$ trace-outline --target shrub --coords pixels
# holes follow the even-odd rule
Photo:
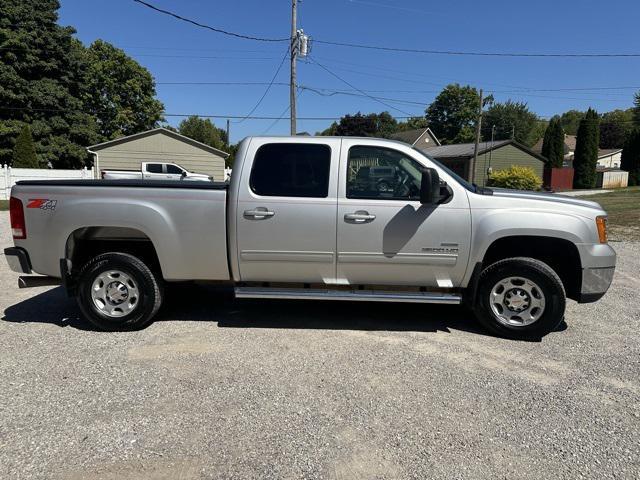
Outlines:
[[[532,168],[512,165],[510,168],[493,172],[490,176],[488,184],[489,186],[520,190],[539,190],[542,184],[541,178],[537,176]]]
[[[37,158],[34,144],[29,125],[24,125],[16,140],[13,152],[13,157],[12,166],[15,168],[39,168],[39,162]]]

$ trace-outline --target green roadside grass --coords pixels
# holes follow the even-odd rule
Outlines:
[[[0,200],[0,211],[5,211],[9,209],[9,201],[7,200]]]
[[[591,200],[597,202],[604,208],[608,215],[609,238],[613,241],[640,241],[640,186],[612,190],[611,192],[601,194],[577,197],[579,199]]]

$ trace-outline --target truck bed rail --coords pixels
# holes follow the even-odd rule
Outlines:
[[[68,180],[30,180],[18,181],[15,185],[26,186],[62,186],[85,187],[115,187],[138,188],[165,188],[184,189],[207,190],[228,190],[228,183],[224,182],[189,181],[179,180],[151,180],[133,179],[111,180],[87,179],[70,179]]]

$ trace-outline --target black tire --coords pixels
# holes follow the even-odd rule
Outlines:
[[[526,257],[517,257],[501,260],[489,266],[480,273],[475,309],[478,320],[489,331],[500,336],[515,339],[536,340],[555,330],[562,321],[564,317],[566,302],[565,290],[561,280],[554,270],[542,261]],[[492,308],[491,295],[492,290],[500,281],[510,277],[520,277],[534,282],[542,292],[545,304],[540,317],[528,325],[517,325],[505,324],[505,320],[501,321],[499,317]],[[507,313],[513,314],[511,310]]]
[[[163,295],[160,283],[152,271],[138,258],[129,254],[116,252],[111,252],[99,255],[88,262],[81,268],[78,279],[77,301],[80,309],[85,318],[95,326],[102,330],[113,331],[137,330],[148,326],[161,306]],[[136,301],[132,306],[127,306],[132,310],[118,317],[110,316],[100,309],[92,297],[92,290],[94,282],[102,275],[111,270],[121,272],[130,277],[134,284],[138,293],[135,297],[130,297],[131,302]]]

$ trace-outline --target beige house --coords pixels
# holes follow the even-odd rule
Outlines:
[[[224,171],[225,161],[229,154],[164,128],[158,128],[87,147],[87,150],[93,155],[96,177],[99,178],[101,170],[140,170],[142,162],[164,162],[177,164],[191,172],[211,175],[215,181],[225,181]]]

